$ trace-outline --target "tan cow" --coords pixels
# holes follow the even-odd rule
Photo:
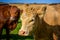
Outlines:
[[[54,40],[52,39],[56,40],[60,40],[59,36],[60,38],[60,26],[59,28],[60,24],[60,6],[58,5],[49,5],[45,6],[47,5],[42,5],[39,7],[31,7],[28,5],[29,6],[25,6],[24,11],[21,16],[22,24],[22,25],[21,29],[20,29],[18,34],[23,36],[27,36],[31,33],[33,33],[34,37],[35,40]]]
[[[46,24],[48,23],[45,23],[43,19],[46,11],[47,6],[43,5],[42,4],[39,8],[35,7],[26,6],[24,9],[24,10],[21,16],[22,25],[21,29],[20,29],[18,34],[23,36],[27,36],[32,33],[33,33],[34,37],[35,40],[53,40],[52,34],[53,35],[52,31],[50,27],[47,26],[50,26]],[[47,27],[48,27],[48,28],[47,29]]]
[[[60,40],[60,5],[51,5],[47,7],[46,13],[44,17],[44,21],[49,25],[51,25],[53,32],[53,34],[54,40]]]

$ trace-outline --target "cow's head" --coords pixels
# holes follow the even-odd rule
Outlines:
[[[15,6],[10,6],[9,12],[11,16],[10,19],[10,20],[14,21],[15,20],[19,17],[20,13],[20,10]]]
[[[40,18],[42,15],[41,13],[43,13],[43,11],[39,10],[39,9],[31,7],[27,7],[27,8],[23,10],[23,12],[21,16],[22,25],[21,29],[20,29],[18,34],[24,36],[28,36],[31,32],[35,30],[35,28],[36,24],[34,23],[38,23],[39,25],[39,21],[37,20],[40,19],[36,17],[39,17],[37,16],[39,13],[39,11],[41,11],[40,14]],[[37,10],[38,10],[38,11],[37,12]]]

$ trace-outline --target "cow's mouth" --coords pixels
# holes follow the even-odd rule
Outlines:
[[[20,30],[18,34],[18,35],[23,36],[28,36],[29,34],[29,32],[27,31]]]
[[[17,19],[13,17],[10,17],[10,21],[11,20],[13,21]]]

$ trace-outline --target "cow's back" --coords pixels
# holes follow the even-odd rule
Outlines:
[[[47,24],[55,26],[56,25],[60,25],[60,20],[59,22],[60,18],[60,15],[58,11],[53,7],[55,6],[47,6],[46,15],[45,13],[44,20]]]

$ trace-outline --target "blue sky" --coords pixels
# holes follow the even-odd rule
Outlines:
[[[49,3],[47,4],[52,3],[60,3],[60,0],[0,0],[0,2],[11,3]]]

